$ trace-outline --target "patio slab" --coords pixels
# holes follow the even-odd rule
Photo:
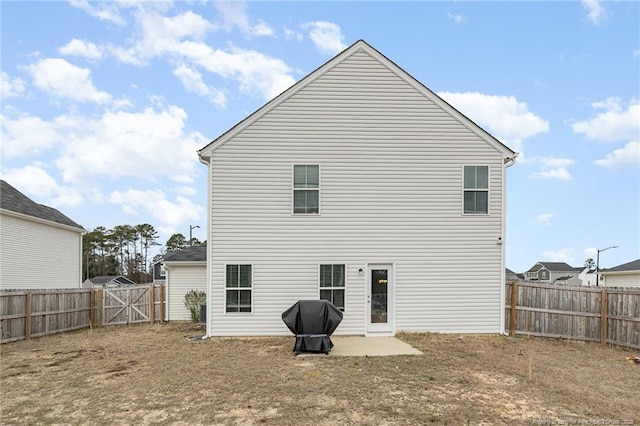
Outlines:
[[[329,355],[332,356],[383,356],[406,355],[422,355],[422,352],[414,348],[409,344],[394,337],[375,337],[353,336],[332,336],[331,340],[335,344]]]

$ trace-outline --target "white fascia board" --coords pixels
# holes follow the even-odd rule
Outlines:
[[[9,210],[4,209],[0,209],[0,213],[37,223],[43,224],[67,230],[76,232],[81,235],[85,235],[87,231],[86,230],[67,225],[52,221],[16,212]]]

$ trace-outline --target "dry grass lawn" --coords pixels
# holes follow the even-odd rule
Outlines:
[[[121,424],[152,425],[271,424],[275,425],[316,424],[640,424],[640,367],[623,359],[636,353],[619,348],[566,341],[488,336],[424,334],[404,334],[399,337],[424,352],[424,356],[360,357],[313,356],[296,358],[292,352],[294,338],[215,338],[194,343],[186,339],[202,333],[189,324],[116,327],[74,332],[1,345],[0,349],[1,399],[0,425],[50,424]]]

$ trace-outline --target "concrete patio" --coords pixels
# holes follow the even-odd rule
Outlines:
[[[353,336],[332,336],[331,340],[335,344],[329,355],[332,356],[383,356],[406,355],[422,355],[422,352],[414,348],[410,345],[394,337],[375,337]]]

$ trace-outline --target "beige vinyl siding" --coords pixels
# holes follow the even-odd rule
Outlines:
[[[609,287],[640,287],[640,272],[636,273],[620,274],[606,274],[604,277],[604,286]]]
[[[7,289],[79,288],[81,284],[81,232],[53,225],[49,225],[40,221],[31,220],[4,213],[0,215],[0,288]]]
[[[211,334],[288,334],[279,314],[300,298],[318,299],[317,264],[342,263],[347,264],[346,313],[338,334],[364,334],[365,319],[365,275],[357,274],[368,263],[395,263],[396,283],[396,331],[500,332],[501,246],[496,243],[501,234],[503,160],[500,153],[367,54],[360,51],[311,83],[216,150],[212,155],[211,220],[213,308]],[[249,263],[253,265],[254,310],[251,316],[223,315],[224,263]],[[319,164],[321,172],[320,215],[291,215],[291,172],[293,164]],[[489,165],[489,215],[463,215],[463,165]]]
[[[184,304],[185,300],[185,294],[191,290],[206,291],[206,265],[203,261],[202,265],[195,265],[185,266],[174,264],[168,270],[168,278],[166,282],[167,288],[167,320],[172,321],[182,321],[191,320],[191,316],[189,311]]]

